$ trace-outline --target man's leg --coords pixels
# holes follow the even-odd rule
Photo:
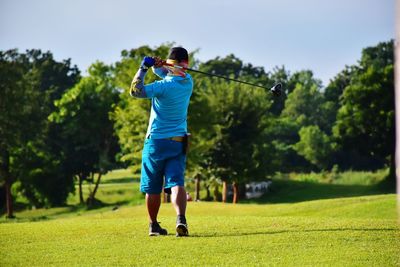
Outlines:
[[[175,209],[177,215],[176,228],[176,236],[188,236],[188,229],[185,216],[186,211],[187,199],[186,192],[184,186],[184,175],[185,169],[186,157],[183,153],[182,149],[183,144],[176,142],[172,148],[175,150],[176,156],[168,159],[166,163],[164,171],[165,175],[165,189],[171,188],[171,201]]]
[[[161,202],[160,194],[146,194],[146,204],[149,217],[149,236],[167,235],[167,231],[161,227],[157,221],[157,217]]]
[[[182,186],[175,186],[171,188],[172,192],[171,197],[171,201],[176,211],[177,216],[176,229],[176,236],[187,236],[188,234],[188,228],[185,215],[186,211],[187,199],[185,188]]]
[[[160,194],[146,194],[146,204],[148,212],[149,217],[149,221],[150,223],[154,223],[157,222],[157,217],[161,203],[161,201]]]
[[[162,192],[163,178],[163,174],[164,162],[158,150],[161,144],[156,140],[146,139],[142,154],[141,182],[140,186],[141,192],[146,193],[146,203],[149,219],[149,236],[167,235],[167,231],[161,227],[157,221],[157,217],[160,207],[161,202],[160,195],[161,190]]]
[[[176,211],[177,216],[181,215],[184,216],[185,216],[186,211],[187,199],[185,188],[182,186],[175,186],[171,188],[172,193],[171,196],[171,201]]]

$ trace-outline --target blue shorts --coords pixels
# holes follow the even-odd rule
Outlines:
[[[163,139],[145,139],[144,146],[142,153],[141,183],[140,188],[141,192],[152,194],[160,194],[162,190],[163,184],[165,189],[168,189],[175,186],[184,186],[184,176],[186,160],[186,156],[183,152],[183,143],[171,140]]]

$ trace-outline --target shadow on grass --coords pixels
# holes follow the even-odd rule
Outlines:
[[[97,200],[90,207],[84,204],[76,205],[69,205],[57,207],[49,209],[36,210],[34,215],[19,216],[16,214],[15,218],[9,219],[4,219],[4,214],[2,214],[2,219],[0,219],[0,223],[15,222],[17,223],[22,222],[33,222],[49,220],[56,219],[65,215],[73,215],[80,216],[85,213],[88,212],[102,209],[115,211],[119,209],[119,207],[125,205],[132,204],[131,200],[120,201],[113,203],[105,203]],[[19,204],[15,212],[27,210],[26,205]]]
[[[271,203],[292,203],[315,200],[326,199],[372,195],[387,193],[390,193],[378,185],[346,185],[310,182],[303,181],[283,180],[273,180],[270,190],[261,197],[257,199],[240,200],[240,203],[262,204]]]
[[[342,232],[346,231],[359,232],[396,232],[400,231],[399,228],[335,228],[331,229],[292,229],[282,230],[276,231],[278,230],[252,232],[246,233],[235,232],[229,233],[215,233],[193,234],[188,237],[206,238],[221,237],[237,237],[241,236],[264,235],[282,234],[291,233],[301,233],[324,232]]]

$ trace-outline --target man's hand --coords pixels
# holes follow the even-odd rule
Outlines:
[[[153,57],[145,56],[142,61],[141,64],[140,68],[146,71],[153,66],[154,66],[154,65],[156,61]]]
[[[165,63],[166,61],[161,59],[160,57],[153,57],[154,61],[155,59],[154,67],[157,68],[162,67]]]

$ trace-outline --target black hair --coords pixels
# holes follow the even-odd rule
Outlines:
[[[168,57],[168,59],[176,60],[179,62],[183,61],[187,61],[189,60],[188,53],[186,49],[182,47],[173,47],[172,49],[171,47]]]

